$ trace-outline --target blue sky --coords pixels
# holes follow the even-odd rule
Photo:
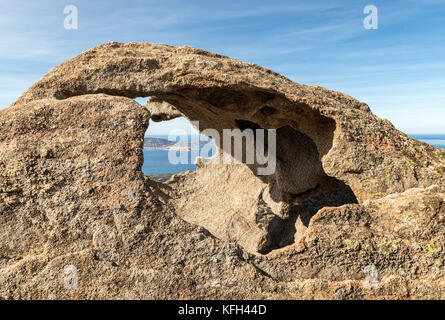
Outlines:
[[[297,1],[193,1],[164,0],[158,1],[128,0],[124,1],[48,0],[32,1],[28,0],[0,1],[0,108],[7,107],[25,90],[56,65],[92,47],[108,41],[127,42],[131,41],[189,45],[216,52],[270,68],[300,83],[317,85],[344,92],[368,103],[375,114],[390,120],[400,129],[409,133],[445,133],[445,0],[411,0],[379,1],[375,0]],[[79,21],[78,30],[64,30],[64,6],[71,4],[78,8]],[[379,25],[377,30],[366,30],[363,26],[365,5],[374,5],[378,8]],[[162,126],[185,126],[184,120]],[[159,134],[160,127],[152,126],[153,132]]]

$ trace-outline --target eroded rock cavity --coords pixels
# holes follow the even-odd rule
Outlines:
[[[284,126],[276,128],[276,170],[272,175],[257,175],[257,165],[240,164],[236,165],[220,164],[212,164],[212,159],[199,161],[197,172],[186,172],[175,176],[165,184],[153,181],[149,183],[165,203],[171,205],[177,213],[187,221],[202,226],[221,239],[239,244],[249,251],[263,254],[299,241],[309,224],[310,219],[319,209],[329,206],[338,206],[348,203],[357,203],[354,193],[345,183],[329,176],[324,172],[319,151],[314,140],[290,126],[287,121],[283,121]],[[232,125],[241,130],[251,129],[255,132],[263,127],[249,120],[232,119]],[[325,122],[318,125],[332,131],[323,133],[325,139],[332,139],[335,124],[319,116],[318,120]],[[157,119],[159,102],[154,103],[148,102],[146,106]],[[316,138],[321,147],[331,145],[333,141],[324,141],[321,136]],[[269,116],[279,111],[271,107],[265,107]],[[246,141],[243,141],[243,157],[245,161]],[[249,100],[238,94],[239,98],[245,102]],[[257,117],[250,117],[257,121],[261,119]],[[278,121],[274,124],[279,126]],[[218,100],[217,96],[212,98]]]
[[[201,166],[196,174],[185,175],[170,183],[171,192],[169,201],[180,215],[189,221],[205,227],[218,237],[238,243],[250,251],[265,253],[299,240],[310,219],[316,212],[315,208],[353,203],[421,184],[427,184],[439,178],[434,173],[418,169],[416,162],[438,163],[430,153],[427,158],[413,159],[420,156],[416,152],[401,146],[412,140],[396,130],[388,121],[379,119],[372,114],[367,105],[345,95],[315,86],[305,86],[297,84],[268,70],[224,57],[187,47],[181,48],[143,44],[130,44],[125,47],[113,43],[108,45],[107,59],[103,59],[94,48],[55,69],[21,96],[15,105],[42,98],[65,99],[78,95],[103,93],[111,96],[148,97],[153,119],[158,121],[184,115],[192,121],[199,121],[200,130],[216,129],[222,138],[222,129],[251,128],[277,129],[277,170],[273,175],[265,177],[255,176],[253,167],[235,169],[215,166]],[[64,73],[66,67],[71,71]],[[391,157],[385,156],[390,151]]]

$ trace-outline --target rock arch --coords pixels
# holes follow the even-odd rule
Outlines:
[[[386,194],[402,191],[411,187],[432,185],[436,180],[434,170],[418,171],[417,164],[437,163],[433,156],[427,155],[432,149],[396,130],[389,121],[374,116],[366,104],[342,93],[318,87],[298,84],[268,69],[191,47],[177,47],[144,43],[133,43],[123,44],[111,42],[89,50],[55,68],[23,94],[11,107],[19,106],[40,99],[65,99],[75,96],[100,93],[131,98],[150,96],[169,103],[192,120],[199,120],[202,128],[236,128],[235,119],[244,119],[258,123],[264,128],[276,128],[288,125],[311,138],[316,145],[325,171],[330,176],[343,181],[350,186],[361,202],[377,194]],[[410,152],[405,145],[413,145]]]
[[[176,207],[186,220],[202,225],[221,238],[239,243],[251,251],[268,252],[273,249],[300,239],[309,223],[295,226],[296,212],[307,220],[322,207],[353,203],[414,187],[431,185],[438,178],[434,173],[419,170],[413,163],[435,161],[419,157],[419,149],[424,156],[428,148],[396,130],[392,124],[373,115],[367,105],[341,93],[314,86],[301,85],[264,68],[194,48],[134,43],[125,44],[109,43],[87,51],[55,68],[20,97],[13,107],[42,99],[63,100],[78,96],[104,94],[129,98],[150,97],[149,105],[158,108],[153,112],[162,118],[162,108],[175,117],[174,111],[200,123],[200,130],[217,129],[222,137],[222,130],[240,128],[240,122],[251,123],[263,129],[278,129],[278,141],[277,172],[271,177],[256,177],[241,169],[238,174],[245,176],[246,187],[256,191],[237,197],[237,185],[232,185],[230,180],[219,181],[212,177],[225,176],[223,172],[230,169],[207,167],[208,172],[200,183],[194,178],[187,182],[184,176],[177,180],[174,189],[185,189],[171,195],[177,198]],[[319,199],[311,211],[299,212],[302,204],[313,199]],[[211,193],[207,196],[201,192],[202,184],[213,185],[212,190],[218,190],[219,194]],[[258,221],[264,210],[271,215],[263,227]],[[226,199],[223,203],[208,200],[211,196]],[[217,183],[231,185],[231,190],[218,188]],[[417,152],[408,152],[405,144],[412,144]],[[196,204],[191,201],[192,193],[197,196]],[[200,200],[202,210],[197,215]],[[192,190],[189,185],[201,186]],[[290,234],[282,230],[292,230]]]
[[[443,242],[444,152],[410,138],[393,127],[391,123],[372,114],[367,105],[344,94],[319,87],[298,84],[269,70],[199,49],[142,43],[108,43],[87,51],[53,69],[8,108],[0,111],[0,239],[0,297],[26,298],[47,298],[48,291],[66,299],[66,292],[57,280],[64,265],[78,265],[85,276],[77,297],[99,298],[122,297],[147,298],[249,298],[330,297],[347,293],[352,297],[397,297],[404,294],[402,288],[410,288],[419,296],[444,297],[431,289],[417,293],[418,280],[406,282],[400,275],[410,275],[413,267],[422,281],[434,278],[439,270],[430,267],[428,259],[436,257]],[[168,104],[192,120],[199,120],[202,128],[233,128],[253,125],[282,130],[285,149],[295,158],[291,146],[300,146],[315,165],[308,169],[320,175],[304,187],[290,183],[286,176],[295,174],[294,180],[298,180],[298,170],[283,170],[287,173],[268,182],[258,179],[247,166],[226,168],[208,165],[194,175],[177,175],[171,185],[177,199],[164,204],[141,173],[143,136],[151,114],[132,99],[137,97],[151,97],[153,101]],[[215,238],[208,231],[178,218],[174,213],[185,206],[184,197],[198,205],[200,198],[193,185],[205,191],[218,187],[228,200],[208,204],[215,210],[245,211],[249,218],[238,228],[220,230],[223,235]],[[384,268],[382,291],[368,293],[361,288],[362,269],[375,261],[379,261],[378,268]],[[359,203],[343,205],[341,199],[348,191]],[[406,212],[415,223],[409,224],[398,212]],[[291,246],[295,235],[306,228],[307,232]],[[405,241],[394,243],[394,229]],[[397,249],[397,260],[387,253]],[[211,177],[218,177],[214,184],[205,183]],[[231,224],[233,215],[222,216]],[[427,250],[418,250],[419,241]],[[206,216],[208,226],[215,222]],[[193,222],[193,215],[185,219]]]

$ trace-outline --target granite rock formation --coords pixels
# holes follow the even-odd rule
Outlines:
[[[164,101],[156,101],[156,99],[151,98],[145,105],[150,112],[151,116],[151,120],[158,122],[171,120],[183,116],[183,114],[181,113],[171,105],[168,103]]]
[[[319,87],[298,84],[267,69],[194,48],[140,43],[119,44],[113,42],[91,49],[53,69],[8,108],[0,111],[0,297],[6,299],[181,299],[231,298],[268,299],[375,299],[445,298],[445,237],[445,152],[413,139],[398,130],[388,121],[374,116],[366,104],[344,94]],[[212,128],[217,130],[254,128],[277,129],[277,172],[270,176],[257,176],[250,166],[242,165],[225,166],[201,162],[197,171],[178,174],[165,183],[150,180],[142,174],[142,147],[151,111],[158,122],[182,115],[199,122],[201,130]],[[78,272],[78,286],[67,286],[67,265]],[[151,97],[144,108],[132,99]]]

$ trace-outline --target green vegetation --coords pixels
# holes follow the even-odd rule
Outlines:
[[[369,196],[371,199],[383,197],[384,195],[384,193],[380,192],[374,192],[376,193],[371,193]]]
[[[441,251],[441,250],[437,245],[433,243],[434,244],[428,244],[424,250],[425,253],[427,257],[432,257]]]

